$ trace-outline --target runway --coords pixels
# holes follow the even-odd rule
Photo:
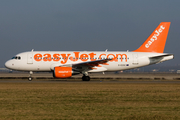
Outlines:
[[[2,79],[1,78],[0,83],[26,83],[30,84],[35,83],[54,83],[58,84],[65,83],[86,83],[88,84],[95,83],[99,84],[100,82],[100,84],[107,83],[125,84],[138,84],[136,83],[141,84],[180,84],[180,80],[132,80],[134,79],[130,80],[109,80],[111,79],[105,80],[107,79],[99,80],[84,81],[78,80],[73,80],[69,79],[65,80],[48,80],[44,79],[43,81],[43,79],[39,80],[33,80],[31,81],[19,79]]]
[[[103,73],[90,74],[91,80],[92,81],[82,81],[81,79],[82,75],[77,75],[70,78],[64,79],[56,79],[52,77],[52,73],[34,73],[32,77],[33,77],[33,79],[32,81],[28,81],[28,77],[29,73],[25,72],[17,72],[12,73],[1,73],[0,76],[0,83],[115,83],[119,84],[128,83],[154,83],[152,84],[159,83],[164,83],[171,84],[169,83],[175,84],[179,84],[180,82],[180,74],[174,73],[121,73],[117,74],[111,73],[101,74]]]

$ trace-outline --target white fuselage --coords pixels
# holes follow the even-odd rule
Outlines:
[[[73,64],[84,63],[90,61],[105,59],[113,59],[105,64],[100,64],[100,66],[96,66],[92,69],[87,71],[88,72],[96,72],[111,71],[115,71],[124,70],[145,66],[161,62],[168,60],[173,59],[173,55],[170,55],[166,56],[167,54],[166,53],[138,52],[120,52],[122,51],[117,52],[111,51],[112,52],[107,52],[101,51],[103,52],[93,51],[92,52],[82,51],[73,52],[67,51],[33,51],[29,52],[24,52],[16,55],[13,59],[9,60],[5,63],[5,66],[10,69],[24,71],[51,71],[57,66],[70,66],[70,68]],[[156,56],[163,56],[165,57],[161,57],[156,59]],[[155,59],[151,59],[149,58],[155,57]]]

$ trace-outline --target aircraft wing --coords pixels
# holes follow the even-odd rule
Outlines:
[[[102,59],[104,60],[100,60],[90,61],[84,62],[73,64],[72,65],[73,70],[80,71],[88,71],[93,69],[93,67],[102,67],[99,65],[108,65],[107,62],[113,59]]]

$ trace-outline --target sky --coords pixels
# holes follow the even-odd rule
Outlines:
[[[166,0],[0,0],[0,67],[4,67],[4,63],[17,54],[22,52],[34,50],[37,51],[104,51],[108,48],[108,51],[131,51],[140,47],[143,43],[159,24],[161,22],[171,22],[171,24],[164,52],[167,53],[173,53],[175,57],[174,59],[163,63],[163,65],[175,65],[180,64],[180,54],[179,56],[180,48],[180,13],[179,15],[180,7],[180,0],[172,0],[174,1]]]

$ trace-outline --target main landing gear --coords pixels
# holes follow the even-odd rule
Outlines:
[[[31,81],[32,81],[32,76],[33,72],[31,71],[30,70],[28,80]]]
[[[82,80],[85,81],[90,81],[90,77],[88,76],[83,75]]]
[[[83,74],[82,81],[90,81],[90,77],[88,76],[88,72],[84,72]]]

